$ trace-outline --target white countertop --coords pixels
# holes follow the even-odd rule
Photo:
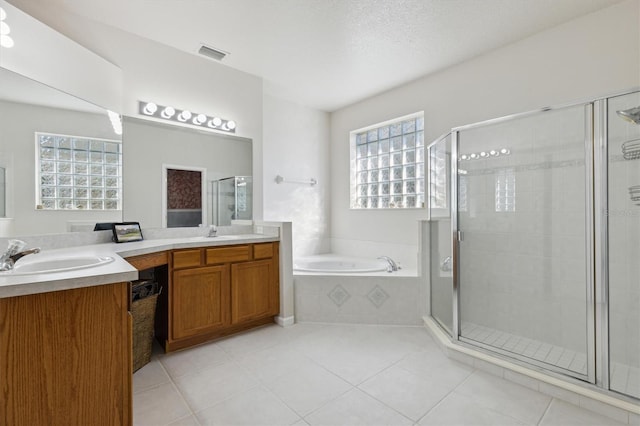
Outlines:
[[[140,242],[95,244],[61,249],[42,250],[40,253],[26,256],[19,260],[16,264],[23,264],[39,262],[50,260],[82,257],[89,256],[112,257],[114,261],[99,266],[65,271],[44,273],[36,273],[20,275],[12,271],[0,272],[0,298],[10,297],[122,282],[136,280],[139,272],[127,262],[124,258],[168,250],[198,247],[207,247],[279,241],[277,236],[258,234],[240,234],[238,235],[225,235],[217,237],[195,237],[145,240]]]

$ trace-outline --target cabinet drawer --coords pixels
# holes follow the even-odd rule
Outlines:
[[[196,267],[201,265],[201,249],[195,249],[193,250],[187,250],[177,251],[173,252],[173,269],[191,267]]]
[[[263,243],[259,244],[254,244],[254,259],[263,259],[272,258],[274,254],[274,249],[272,243]]]
[[[167,252],[160,252],[158,253],[154,253],[126,258],[127,261],[139,271],[158,266],[165,265],[168,263]]]
[[[213,248],[206,249],[206,261],[207,265],[233,262],[246,261],[250,259],[250,245],[237,245],[237,246]]]

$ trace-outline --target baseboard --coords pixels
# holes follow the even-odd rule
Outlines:
[[[287,327],[293,325],[295,322],[295,318],[294,316],[284,317],[278,316],[276,317],[275,318],[275,322],[279,325],[283,327]]]

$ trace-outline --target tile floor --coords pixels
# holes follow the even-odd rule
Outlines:
[[[423,327],[298,324],[291,327],[268,326],[173,354],[156,354],[150,363],[134,374],[134,425],[462,425],[617,425],[613,420],[470,367],[447,358]]]

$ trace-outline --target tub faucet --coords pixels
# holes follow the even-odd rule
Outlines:
[[[26,245],[23,241],[17,240],[9,240],[9,246],[5,253],[0,257],[0,271],[4,271],[13,270],[15,263],[21,258],[27,255],[32,254],[39,253],[41,248],[34,248],[27,250],[23,250]]]
[[[383,260],[384,260],[388,263],[387,272],[391,273],[392,272],[398,271],[400,268],[396,262],[394,260],[387,256],[381,256],[377,258]]]

